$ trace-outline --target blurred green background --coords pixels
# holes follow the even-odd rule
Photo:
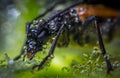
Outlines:
[[[72,77],[79,78],[94,78],[98,77],[99,78],[120,78],[120,39],[119,34],[116,35],[114,39],[110,42],[105,44],[106,49],[110,56],[111,61],[114,66],[114,71],[110,74],[112,75],[106,75],[106,66],[98,48],[99,47],[95,44],[87,44],[84,46],[80,46],[72,41],[71,41],[69,46],[64,48],[56,48],[55,51],[54,57],[51,62],[45,65],[44,69],[43,69],[39,71],[35,70],[34,73],[31,73],[30,69],[32,65],[33,65],[35,61],[34,60],[30,61],[30,65],[29,62],[26,58],[26,61],[24,62],[21,60],[18,61],[13,63],[12,62],[11,60],[20,53],[21,48],[24,42],[26,34],[25,33],[25,24],[30,21],[45,10],[51,3],[55,1],[55,0],[51,1],[53,0],[0,0],[0,78],[74,78]],[[38,62],[42,60],[42,58],[48,53],[38,53],[36,57],[36,59]],[[64,6],[62,5],[58,8],[63,8]],[[67,6],[71,4],[69,3],[65,4],[67,5]],[[50,45],[50,43],[48,47],[49,49]],[[48,49],[45,51],[48,52]]]

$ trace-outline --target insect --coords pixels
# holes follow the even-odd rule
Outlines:
[[[102,37],[100,29],[100,23],[104,21],[103,20],[111,19],[115,19],[119,14],[119,9],[114,9],[114,7],[108,7],[112,5],[109,4],[105,6],[104,3],[105,2],[97,2],[93,0],[93,2],[89,2],[89,0],[87,1],[78,1],[78,2],[63,10],[56,11],[53,15],[51,15],[44,20],[45,19],[40,19],[44,16],[49,12],[53,10],[56,5],[56,4],[52,6],[48,9],[42,14],[37,17],[30,22],[26,24],[26,31],[27,37],[23,46],[23,47],[26,46],[26,48],[22,48],[21,53],[21,54],[17,56],[14,60],[18,60],[21,56],[22,55],[26,52],[27,52],[27,57],[31,60],[38,51],[42,51],[43,49],[43,45],[47,42],[52,38],[55,37],[55,38],[53,41],[50,49],[47,56],[41,61],[39,65],[34,65],[32,69],[36,69],[34,68],[38,67],[38,70],[43,68],[43,66],[48,59],[52,55],[54,54],[54,50],[58,41],[59,38],[61,34],[66,35],[64,42],[60,45],[65,46],[63,45],[67,46],[69,43],[69,35],[74,35],[76,40],[77,40],[79,44],[79,38],[77,38],[77,36],[81,36],[88,27],[91,22],[93,22],[96,29],[97,34],[98,38],[99,46],[103,55],[104,58],[107,65],[107,73],[111,73],[109,72],[113,70],[113,69],[105,48],[104,46]],[[36,21],[38,22],[35,22]],[[75,32],[77,33],[74,33]]]

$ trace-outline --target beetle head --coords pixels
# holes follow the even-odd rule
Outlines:
[[[27,36],[26,40],[25,45],[27,48],[26,49],[28,58],[32,59],[37,51],[42,50],[42,48],[43,44],[47,42],[48,41],[49,33],[47,28],[45,28],[45,25],[43,28],[42,23],[44,23],[44,21],[41,21],[35,24],[31,23],[28,23],[26,26],[26,32]]]

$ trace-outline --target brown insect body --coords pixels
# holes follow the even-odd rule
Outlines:
[[[83,4],[85,5],[76,6],[75,9],[77,13],[77,14],[79,17],[79,19],[83,22],[85,20],[90,16],[95,16],[105,18],[114,18],[118,16],[119,12],[118,10],[113,9],[109,7],[103,6],[105,5],[99,5],[101,4],[97,5],[92,5],[88,4],[90,5]]]

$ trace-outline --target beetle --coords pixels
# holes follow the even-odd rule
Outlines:
[[[102,20],[112,19],[114,19],[113,20],[117,18],[119,14],[119,11],[118,6],[115,7],[111,5],[111,3],[106,4],[108,3],[105,2],[109,0],[102,1],[100,0],[99,1],[95,0],[90,1],[85,0],[81,1],[78,0],[78,2],[63,10],[60,10],[53,13],[54,14],[49,16],[45,19],[43,19],[41,18],[47,14],[47,13],[52,11],[56,5],[56,4],[47,9],[44,13],[35,18],[30,22],[29,21],[26,25],[26,39],[24,45],[22,46],[27,48],[22,48],[20,55],[19,55],[13,59],[16,60],[18,60],[21,56],[22,55],[26,52],[27,52],[27,57],[31,60],[38,51],[42,51],[43,49],[43,45],[47,43],[48,41],[54,37],[56,38],[53,41],[50,49],[47,56],[41,61],[39,65],[34,65],[32,68],[32,70],[38,67],[38,70],[42,69],[45,63],[49,58],[50,57],[54,54],[54,50],[59,39],[60,35],[67,35],[67,36],[61,45],[64,46],[68,46],[69,42],[69,35],[73,34],[69,32],[71,32],[75,31],[77,33],[73,33],[75,41],[76,40],[79,44],[79,38],[77,38],[77,37],[82,35],[88,27],[91,22],[93,22],[96,29],[97,34],[98,38],[99,46],[103,55],[104,58],[107,65],[107,73],[109,73],[113,70],[112,65],[106,52],[106,50],[104,46],[102,37],[100,27],[100,23],[104,21]],[[103,11],[104,13],[104,14],[102,13]]]

